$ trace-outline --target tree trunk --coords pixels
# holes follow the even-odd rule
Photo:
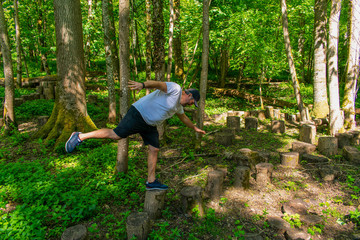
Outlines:
[[[303,104],[302,98],[301,96],[299,83],[297,77],[295,66],[292,54],[292,50],[290,42],[290,38],[288,28],[288,22],[287,13],[286,0],[281,0],[282,19],[282,23],[284,38],[285,48],[288,60],[292,82],[296,99],[298,109],[300,113],[302,122],[303,121],[307,121],[308,119],[305,108]]]
[[[39,18],[37,22],[38,32],[39,36],[38,41],[39,52],[41,60],[41,71],[45,71],[47,75],[51,75],[50,70],[48,64],[47,57],[47,53],[43,50],[47,47],[46,44],[46,38],[45,36],[47,35],[46,28],[46,16],[45,18],[42,10],[41,7],[43,3],[43,0],[38,0],[39,15],[38,13]]]
[[[174,11],[173,0],[169,0],[170,15],[169,26],[169,43],[168,58],[167,75],[166,80],[169,81],[170,81],[171,77],[172,63],[173,42],[174,26]]]
[[[91,67],[90,50],[91,43],[92,39],[91,38],[92,34],[89,31],[92,31],[90,30],[89,29],[88,32],[84,34],[85,38],[85,56],[84,54],[85,60],[84,59],[85,63],[88,67]],[[87,0],[88,5],[88,9],[87,24],[86,22],[88,28],[91,29],[93,28],[94,15],[93,6],[93,0]]]
[[[313,115],[314,113],[315,118],[326,118],[329,112],[329,108],[327,96],[326,73],[326,38],[327,6],[327,0],[315,0],[314,13],[315,11],[314,30],[314,88],[313,92],[314,98]]]
[[[304,82],[305,82],[305,17],[303,13],[300,13],[300,32],[298,42],[298,51],[300,55],[301,59],[301,69],[300,67],[301,73],[301,81]]]
[[[146,0],[146,37],[145,35],[146,43],[146,81],[152,80],[151,79],[151,59],[152,55],[151,40],[152,39],[151,32],[151,0]]]
[[[355,101],[357,93],[357,83],[359,76],[359,67],[360,31],[360,0],[353,0],[349,2],[351,4],[350,8],[351,10],[350,17],[351,15],[349,34],[350,38],[349,43],[348,61],[346,72],[346,77],[344,93],[344,97],[342,105],[343,110],[345,115],[344,124],[346,129],[351,129],[355,128],[356,124],[355,119]]]
[[[138,56],[137,52],[138,44],[137,23],[135,17],[134,0],[131,0],[131,4],[132,10],[131,9],[132,17],[132,41],[131,48],[133,61],[134,71],[134,81],[137,81],[138,75],[137,62]]]
[[[9,134],[12,130],[17,129],[17,126],[15,118],[14,105],[14,76],[12,66],[11,52],[10,48],[10,44],[6,22],[2,2],[0,2],[0,37],[1,51],[3,59],[4,68],[5,84],[5,100],[3,117],[4,119],[5,134]]]
[[[130,95],[129,89],[127,86],[130,79],[130,61],[129,57],[130,53],[129,34],[129,17],[130,9],[129,0],[119,0],[119,45],[120,53],[119,51],[120,63],[120,91],[121,89],[120,98],[120,116],[121,120],[125,115],[129,107],[129,103]],[[118,150],[116,168],[116,172],[127,172],[128,168],[128,144],[129,146],[128,138],[118,140]]]
[[[342,128],[344,123],[343,116],[340,110],[339,84],[338,71],[338,52],[339,30],[339,20],[340,16],[341,0],[332,0],[331,12],[330,16],[329,27],[329,35],[328,52],[327,50],[328,58],[328,75],[329,87],[330,109],[330,134],[333,136]]]
[[[104,40],[106,61],[107,77],[109,101],[109,111],[108,120],[111,124],[116,122],[116,97],[115,84],[115,80],[119,75],[119,62],[117,48],[115,32],[114,20],[113,15],[113,7],[112,0],[102,0],[102,12],[103,22]]]
[[[164,62],[165,51],[164,47],[165,43],[164,30],[164,22],[163,15],[162,10],[163,12],[163,7],[162,0],[153,0],[153,14],[152,18],[153,28],[153,32],[154,54],[154,62],[155,80],[158,81],[164,81]]]
[[[91,131],[97,128],[87,113],[85,85],[85,71],[81,12],[80,0],[54,0],[54,12],[56,35],[57,59],[58,80],[56,88],[55,104],[51,115],[47,123],[36,133],[34,137],[46,138],[46,141],[56,139],[55,146],[66,141],[70,134],[75,131],[86,132]]]
[[[185,74],[184,76],[184,70],[182,52],[181,30],[180,21],[180,4],[181,6],[180,0],[174,0],[174,13],[175,11],[174,20],[174,38],[173,42],[174,50],[174,54],[175,74],[176,78],[177,78],[183,81],[184,81]]]
[[[221,49],[221,57],[220,62],[221,60],[220,67],[220,88],[224,88],[225,86],[225,82],[228,69],[228,49],[227,51],[228,46],[226,42],[225,40],[225,42]]]
[[[22,83],[22,64],[21,47],[20,28],[19,22],[18,11],[18,4],[17,0],[14,0],[14,20],[15,24],[16,44],[17,62],[17,86],[20,87],[21,87]]]
[[[189,64],[188,65],[188,69],[184,78],[183,82],[182,87],[184,87],[187,80],[188,75],[190,71],[195,58],[196,52],[200,38],[201,38],[202,28],[201,26],[201,31],[200,29],[196,44],[194,48],[193,55],[191,59]]]
[[[201,129],[203,128],[204,123],[205,105],[208,75],[209,50],[209,3],[210,5],[209,0],[204,0],[203,3],[203,26],[202,24],[203,32],[203,38],[202,61],[202,66],[200,84],[200,100],[197,117],[198,116],[197,122],[197,126]],[[196,134],[196,141],[195,148],[197,149],[201,148],[201,143],[202,135],[200,134]]]

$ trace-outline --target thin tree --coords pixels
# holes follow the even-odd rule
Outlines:
[[[341,113],[340,108],[339,86],[338,67],[338,53],[339,31],[339,23],[341,4],[341,0],[331,0],[331,10],[329,24],[329,29],[328,48],[327,52],[328,58],[328,75],[329,95],[330,107],[329,105],[330,125],[330,134],[333,136],[342,128],[344,123],[342,111]]]
[[[85,85],[85,71],[82,26],[81,11],[80,0],[54,0],[54,11],[56,35],[57,61],[58,80],[56,88],[56,94],[54,107],[51,115],[48,121],[34,136],[39,137],[49,140],[56,139],[56,145],[63,143],[67,140],[71,133],[75,131],[86,132],[92,131],[97,128],[87,113]]]
[[[46,39],[47,33],[47,17],[46,19],[47,14],[44,14],[44,0],[37,0],[37,4],[36,6],[38,10],[38,19],[37,23],[38,37],[38,50],[40,55],[41,61],[41,66],[40,70],[45,72],[47,75],[51,75],[50,69],[48,64],[47,53],[45,50],[47,47]]]
[[[146,0],[146,27],[147,25],[146,32],[146,37],[145,35],[146,43],[146,81],[152,80],[151,79],[151,59],[152,55],[151,40],[152,39],[151,32],[152,25],[151,18],[151,0]],[[147,92],[148,94],[148,90],[147,88]]]
[[[173,47],[173,43],[174,25],[174,11],[173,0],[169,0],[170,19],[169,20],[169,43],[168,58],[167,73],[166,80],[169,81],[170,81],[172,68],[172,63]]]
[[[0,1],[0,37],[1,51],[3,58],[4,69],[5,83],[5,98],[3,118],[5,120],[4,122],[5,134],[9,134],[12,130],[17,129],[16,118],[15,120],[14,103],[14,75],[12,67],[12,63],[10,45],[6,21],[2,4],[2,1]]]
[[[209,9],[210,5],[209,0],[204,0],[203,3],[203,21],[202,25],[203,33],[203,41],[202,58],[201,63],[202,61],[202,66],[200,84],[200,101],[198,111],[197,127],[201,129],[203,128],[204,119],[205,111],[206,89],[207,89],[208,68],[209,56]],[[195,148],[198,148],[197,149],[201,147],[201,141],[202,135],[200,134],[196,134],[196,139],[197,137]]]
[[[15,32],[16,47],[17,59],[17,86],[20,87],[21,87],[22,83],[22,62],[21,47],[20,28],[18,13],[18,0],[14,0],[14,14]]]
[[[183,81],[185,76],[183,63],[182,48],[181,33],[180,16],[181,12],[180,9],[181,1],[179,0],[174,0],[174,38],[173,42],[174,54],[175,76],[179,79]]]
[[[327,7],[327,0],[315,0],[314,12],[315,16],[314,25],[314,81],[313,98],[314,100],[313,113],[316,118],[325,118],[329,112],[329,108],[327,95],[326,72],[326,43],[327,43],[326,39]]]
[[[281,0],[282,21],[282,25],[284,37],[285,48],[288,60],[288,61],[292,83],[294,90],[296,100],[298,109],[300,113],[302,122],[303,121],[307,121],[308,119],[304,105],[302,99],[300,91],[300,88],[297,76],[293,57],[292,52],[292,50],[290,42],[290,38],[288,28],[288,22],[287,11],[286,0]]]
[[[106,61],[107,77],[109,101],[109,111],[108,120],[111,124],[116,122],[116,100],[115,81],[119,76],[119,63],[117,46],[116,41],[114,20],[113,13],[113,7],[112,0],[102,0],[102,14],[103,22],[104,40]]]
[[[346,74],[346,78],[344,92],[344,97],[342,105],[342,109],[344,110],[345,119],[344,120],[344,127],[347,129],[352,129],[356,126],[355,115],[355,102],[357,91],[357,83],[359,76],[359,63],[360,41],[360,0],[350,0],[350,13],[349,36],[349,45],[347,65]]]
[[[130,54],[129,31],[129,21],[130,7],[129,0],[119,0],[119,51],[120,73],[120,88],[121,92],[120,97],[120,120],[124,117],[129,107],[129,89],[127,86],[130,79],[130,62],[129,58]],[[116,172],[128,172],[128,149],[129,143],[128,138],[123,138],[118,141],[118,150],[116,168]]]

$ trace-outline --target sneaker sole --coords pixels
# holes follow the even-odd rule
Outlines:
[[[65,145],[65,150],[67,153],[71,153],[72,152],[68,152],[67,145],[70,140],[72,137],[76,132],[73,132],[69,138]]]

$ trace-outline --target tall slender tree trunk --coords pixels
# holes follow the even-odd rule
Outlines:
[[[18,87],[21,87],[22,85],[22,63],[21,46],[20,29],[18,13],[18,0],[14,0],[14,13],[15,31],[16,46],[17,60],[17,83]]]
[[[58,79],[56,89],[55,104],[51,115],[47,123],[36,133],[34,137],[46,138],[46,141],[56,139],[55,147],[59,144],[63,144],[74,131],[87,132],[97,129],[95,125],[92,121],[87,112],[85,84],[85,72],[82,23],[80,0],[54,0],[54,12],[56,35],[57,63]]]
[[[328,100],[327,95],[326,72],[326,42],[327,44],[326,37],[327,7],[327,0],[315,0],[314,15],[315,13],[314,32],[314,91],[313,89],[314,100],[313,113],[316,118],[324,118],[328,116],[329,110]]]
[[[103,23],[104,39],[106,62],[107,75],[109,106],[109,111],[108,120],[111,124],[116,122],[116,100],[115,81],[119,76],[119,63],[116,40],[115,32],[115,28],[113,14],[113,7],[112,0],[102,0],[102,13]]]
[[[134,78],[135,82],[138,76],[138,71],[137,64],[138,54],[137,50],[138,46],[138,40],[137,27],[137,23],[135,17],[135,5],[134,0],[131,0],[131,10],[132,18],[131,16],[132,28],[132,41],[131,48],[133,61],[134,71]]]
[[[304,82],[305,82],[305,17],[303,13],[300,13],[300,32],[298,42],[298,51],[300,55],[301,59],[301,68],[300,66],[301,74],[301,81]]]
[[[355,117],[355,103],[357,92],[357,82],[359,78],[359,67],[360,37],[360,0],[350,0],[350,7],[351,11],[350,16],[349,36],[350,36],[348,57],[346,73],[346,77],[344,93],[344,97],[342,105],[344,112],[345,116],[345,120],[344,125],[346,129],[351,129],[355,128],[356,124]]]
[[[120,77],[120,88],[121,92],[120,97],[120,116],[121,120],[125,115],[129,107],[130,92],[128,86],[128,82],[130,79],[130,62],[129,55],[130,57],[129,28],[129,21],[130,7],[129,0],[119,0],[119,43]],[[128,172],[128,151],[129,141],[127,137],[118,141],[118,150],[116,168],[116,172]]]
[[[38,24],[38,35],[39,33],[38,42],[39,52],[41,60],[41,71],[45,71],[47,75],[51,75],[50,71],[47,58],[47,54],[45,51],[46,47],[47,49],[46,41],[47,29],[46,24],[47,20],[46,17],[42,11],[41,7],[43,3],[43,0],[38,0],[39,16],[39,18],[37,22]]]
[[[290,42],[290,38],[288,28],[288,22],[287,11],[286,0],[281,0],[282,19],[282,23],[284,38],[285,48],[288,60],[292,82],[298,109],[300,113],[302,122],[303,121],[305,121],[309,120],[303,103],[300,91],[300,88],[297,76],[293,57],[292,52],[292,50]]]
[[[332,0],[331,12],[330,16],[329,27],[329,38],[327,54],[328,56],[328,83],[329,87],[330,111],[330,134],[333,136],[342,128],[344,123],[342,111],[341,113],[340,108],[339,86],[338,67],[338,53],[339,31],[339,23],[341,4],[341,0]]]
[[[170,15],[169,26],[169,43],[168,58],[167,73],[166,80],[169,81],[170,81],[172,68],[173,43],[174,25],[174,11],[173,0],[169,0]]]
[[[12,130],[17,129],[16,118],[15,120],[14,103],[14,76],[12,66],[12,61],[11,57],[10,44],[6,22],[6,21],[2,4],[2,1],[0,1],[0,37],[1,51],[3,59],[4,68],[5,84],[5,100],[3,117],[5,121],[4,128],[5,126],[5,134],[9,134]]]
[[[225,82],[227,74],[228,68],[228,46],[226,42],[225,40],[221,49],[220,67],[220,87],[223,88],[225,87]]]
[[[184,68],[183,64],[182,47],[181,33],[180,16],[180,0],[174,0],[174,14],[175,12],[174,19],[174,38],[173,42],[174,52],[174,56],[175,74],[176,78],[180,79],[180,80],[184,81]]]
[[[146,32],[146,37],[145,35],[146,43],[146,81],[152,80],[151,79],[151,61],[152,55],[151,38],[152,40],[151,31],[152,26],[151,19],[151,0],[146,0],[146,27],[147,25]],[[148,88],[147,91],[148,93]]]
[[[86,32],[88,33],[85,33],[85,51],[84,49],[85,55],[84,54],[85,60],[85,65],[88,65],[86,66],[91,67],[90,49],[92,38],[91,40],[92,35],[90,32]],[[93,0],[87,0],[88,4],[88,12],[87,23],[89,31],[91,31],[93,25],[92,23],[94,19],[94,11],[93,9],[94,5]]]
[[[182,86],[184,87],[187,80],[187,78],[195,58],[197,47],[198,49],[198,44],[202,34],[202,26],[201,29],[199,32],[199,33],[196,44],[195,45],[192,57],[189,64],[188,65],[188,69],[185,75]]]
[[[198,116],[197,122],[197,126],[201,129],[202,129],[204,125],[205,105],[207,85],[209,56],[209,9],[210,5],[209,0],[204,0],[203,3],[203,22],[202,26],[203,30],[203,38],[202,61],[202,66],[200,84],[200,100],[197,117]],[[201,148],[201,143],[202,135],[200,134],[196,134],[196,139],[195,148],[197,149]]]

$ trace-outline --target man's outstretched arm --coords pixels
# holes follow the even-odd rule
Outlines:
[[[146,88],[153,88],[158,89],[166,93],[167,93],[167,87],[166,82],[154,81],[147,81],[143,83],[139,82],[137,82],[129,80],[128,83],[128,87],[132,90],[137,90],[138,92],[143,89]]]
[[[203,134],[205,134],[207,133],[203,130],[196,127],[192,122],[185,114],[185,113],[181,114],[177,114],[177,115],[182,122],[188,127],[192,129],[196,132]]]

